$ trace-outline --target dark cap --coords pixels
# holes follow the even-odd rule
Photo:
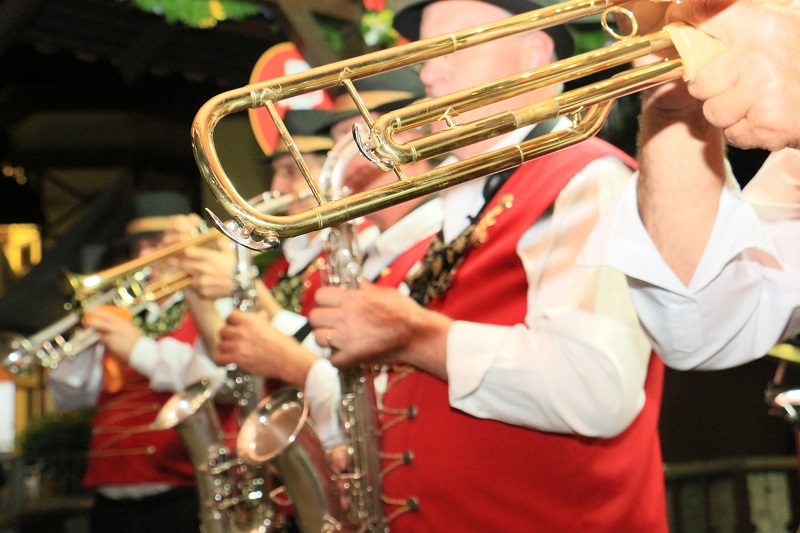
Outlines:
[[[437,1],[446,1],[444,0],[395,0],[394,28],[405,37],[412,41],[420,40],[420,26],[423,8]],[[563,24],[543,29],[550,35],[554,42],[555,52],[559,59],[568,58],[574,53],[574,42],[572,36]],[[551,5],[552,0],[540,0],[536,2],[528,0],[479,0],[485,3],[499,7],[508,11],[513,15],[521,14]]]
[[[331,111],[316,109],[289,109],[283,119],[284,124],[291,135],[300,153],[328,152],[333,146],[334,142],[324,129],[330,124]],[[272,157],[290,154],[284,141],[279,140],[276,144]]]
[[[404,107],[425,96],[425,88],[415,70],[411,68],[401,68],[365,78],[355,80],[353,83],[362,100],[370,111],[382,114]],[[359,114],[354,102],[345,88],[341,85],[334,100],[334,107],[328,127],[342,120],[355,116]]]
[[[175,215],[186,215],[191,212],[189,200],[183,194],[171,191],[137,193],[133,200],[130,222],[125,226],[126,242],[158,235],[167,229],[169,225],[168,218]]]

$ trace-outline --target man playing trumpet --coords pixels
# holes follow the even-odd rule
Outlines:
[[[93,404],[97,405],[84,484],[96,491],[91,516],[91,533],[156,531],[165,529],[178,532],[195,533],[200,529],[194,469],[180,436],[175,430],[157,431],[150,427],[161,407],[174,393],[199,380],[208,379],[218,387],[224,379],[224,371],[209,360],[199,331],[179,291],[149,304],[137,317],[123,316],[113,309],[95,308],[84,317],[85,326],[96,330],[101,341],[93,352],[62,363],[50,373],[48,385],[56,406],[63,411]],[[134,199],[134,215],[126,230],[126,239],[137,258],[146,257],[162,246],[164,234],[174,216],[188,213],[188,201],[176,192],[142,193]],[[235,422],[235,417],[227,416],[227,422]]]

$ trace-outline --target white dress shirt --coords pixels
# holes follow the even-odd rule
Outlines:
[[[631,183],[612,211],[601,221],[581,257],[583,263],[609,265],[630,276],[631,294],[642,322],[659,354],[669,366],[680,369],[718,369],[741,365],[762,356],[780,339],[800,333],[800,248],[797,244],[800,233],[800,151],[787,149],[770,155],[760,171],[741,193],[730,175],[721,196],[715,223],[704,253],[689,286],[685,286],[663,260],[639,218],[635,182]]]
[[[614,158],[604,158],[592,162],[574,176],[557,197],[555,204],[524,234],[517,245],[517,252],[527,273],[528,306],[525,322],[511,327],[456,321],[448,335],[446,361],[451,405],[474,416],[493,419],[550,432],[573,433],[591,436],[613,436],[624,430],[640,412],[645,400],[643,388],[651,349],[638,324],[623,275],[606,268],[582,268],[575,265],[575,259],[605,207],[611,204],[631,175],[630,169]],[[468,216],[474,216],[483,204],[483,178],[443,192],[445,240],[451,240],[469,224]],[[519,142],[519,138],[506,138],[504,143]]]

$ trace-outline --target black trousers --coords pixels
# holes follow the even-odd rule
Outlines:
[[[200,527],[198,498],[196,489],[191,487],[178,487],[165,493],[139,499],[128,499],[116,500],[107,498],[100,494],[96,494],[91,516],[91,533],[198,533]]]

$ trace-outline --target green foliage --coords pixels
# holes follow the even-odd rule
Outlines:
[[[261,10],[261,6],[256,2],[249,0],[132,0],[133,4],[144,11],[164,17],[167,22],[172,23],[179,22],[191,27],[200,28],[212,28],[220,21],[227,20],[240,20],[258,14]]]
[[[569,27],[575,42],[576,55],[601,48],[606,44],[609,38],[598,23],[596,26],[582,25],[576,25]]]
[[[30,423],[22,433],[18,441],[19,450],[26,464],[35,464],[52,456],[84,453],[88,450],[91,433],[91,420],[94,413],[94,407],[66,412],[56,412],[50,413]]]
[[[380,11],[366,11],[362,14],[361,29],[366,44],[370,47],[384,47],[394,45],[399,39],[399,33],[393,27],[394,11],[388,8]]]

